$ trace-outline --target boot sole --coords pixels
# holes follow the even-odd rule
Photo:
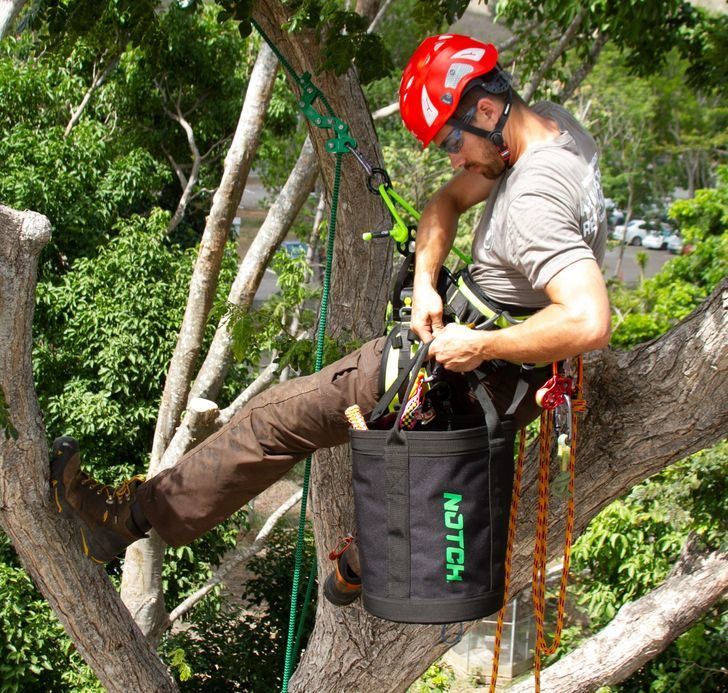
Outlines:
[[[361,588],[347,593],[343,593],[335,587],[336,581],[336,577],[334,571],[328,575],[328,576],[324,584],[324,595],[329,602],[338,607],[350,605],[351,604],[358,599],[361,593]]]

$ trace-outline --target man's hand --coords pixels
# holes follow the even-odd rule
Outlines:
[[[449,371],[458,372],[468,372],[473,370],[482,363],[484,359],[483,352],[484,344],[488,333],[474,330],[463,325],[449,324],[440,331],[432,342],[429,349],[429,356],[433,357]]]
[[[424,283],[415,286],[413,296],[411,327],[423,343],[429,343],[443,328],[443,302],[437,291],[431,285]]]

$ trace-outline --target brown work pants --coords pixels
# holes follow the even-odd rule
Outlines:
[[[379,400],[379,369],[385,338],[379,338],[312,375],[291,380],[273,387],[252,399],[222,428],[184,456],[177,465],[156,475],[137,489],[142,511],[153,527],[167,543],[176,546],[189,543],[225,519],[288,472],[295,464],[319,448],[336,446],[347,442],[349,425],[343,411],[352,404],[358,404],[366,418]],[[499,413],[503,414],[511,403],[520,368],[511,364],[504,364],[491,372],[483,381]],[[516,413],[515,423],[518,428],[536,418],[539,412],[533,397],[539,382],[533,384]]]

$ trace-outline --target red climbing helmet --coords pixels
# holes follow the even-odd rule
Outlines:
[[[405,125],[426,147],[440,129],[453,114],[466,87],[474,78],[492,71],[496,67],[498,55],[495,45],[487,44],[467,36],[452,34],[444,34],[426,38],[413,54],[404,71],[400,87],[400,112]]]

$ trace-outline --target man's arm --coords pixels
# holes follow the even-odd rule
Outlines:
[[[610,333],[610,311],[606,288],[601,271],[595,260],[581,260],[561,270],[545,287],[545,291],[552,303],[522,323],[504,329],[488,331],[472,330],[464,326],[452,324],[440,331],[430,347],[430,354],[450,371],[463,372],[472,370],[484,360],[501,359],[517,362],[536,363],[556,361],[589,351],[603,348],[608,344]]]
[[[412,328],[423,342],[429,342],[443,327],[442,317],[443,309],[442,301],[435,288],[440,270],[453,244],[460,215],[469,208],[486,199],[495,182],[484,178],[479,174],[463,171],[455,176],[436,193],[424,209],[418,226],[416,240],[416,262],[413,295]]]

